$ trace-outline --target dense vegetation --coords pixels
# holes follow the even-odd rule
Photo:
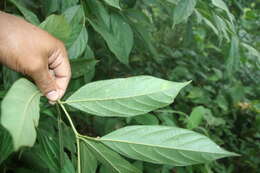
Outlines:
[[[21,16],[30,22],[42,28],[63,41],[68,50],[72,68],[72,79],[64,100],[77,93],[79,88],[93,81],[126,77],[131,80],[131,76],[146,75],[155,76],[147,87],[157,82],[163,82],[159,78],[177,82],[193,81],[182,89],[173,103],[167,106],[142,115],[124,117],[116,116],[109,117],[101,112],[101,116],[95,116],[89,112],[80,111],[72,107],[67,107],[76,128],[80,134],[92,137],[103,136],[117,129],[132,125],[162,125],[173,128],[180,127],[205,135],[221,147],[241,155],[237,157],[230,157],[206,163],[180,167],[166,164],[162,160],[161,165],[130,159],[126,159],[142,172],[153,173],[222,173],[243,172],[254,173],[259,172],[260,166],[260,59],[260,2],[256,0],[233,0],[229,1],[217,0],[84,0],[1,0],[0,5],[0,10]],[[37,129],[37,140],[33,147],[22,148],[16,152],[17,143],[12,141],[11,135],[0,124],[0,172],[7,173],[26,173],[30,172],[49,173],[61,172],[66,173],[74,173],[77,168],[77,159],[75,137],[69,121],[59,106],[50,105],[45,98],[41,98],[40,107],[40,119]],[[102,164],[98,166],[97,171],[101,173],[120,172],[124,173],[124,169],[114,170],[91,151],[82,151],[82,159],[88,164],[82,164],[82,173],[96,172],[89,163],[96,166],[95,155]],[[5,97],[8,90],[21,75],[5,67],[1,68],[1,101]],[[115,159],[118,155],[109,154],[104,145],[100,146],[102,151],[106,151],[108,156]],[[21,79],[19,84],[25,83],[35,90],[34,86],[26,80]],[[137,78],[136,89],[145,78]],[[9,109],[15,109],[15,105],[8,104]],[[119,84],[117,90],[123,91]],[[2,106],[1,111],[8,108]],[[144,157],[140,160],[150,160]],[[120,162],[128,166],[127,162]],[[23,135],[33,135],[33,133]]]

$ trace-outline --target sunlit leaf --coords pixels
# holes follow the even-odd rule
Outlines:
[[[168,105],[172,103],[179,92],[182,88],[189,83],[178,83],[165,80],[149,76],[136,76],[138,77],[122,78],[94,82],[86,85],[81,88],[68,98],[65,103],[76,108],[94,115],[105,116],[110,116],[127,117],[144,114],[151,111]]]
[[[234,156],[237,154],[226,151],[213,142],[207,137],[192,131],[175,127],[159,126],[128,126],[115,131],[107,135],[100,138],[103,143],[121,154],[134,159],[150,162],[158,164],[163,164],[179,166],[184,166],[202,163],[204,163],[228,156]]]

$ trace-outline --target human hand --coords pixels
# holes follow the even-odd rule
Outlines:
[[[4,64],[10,68],[14,70],[22,73],[31,77],[39,88],[42,93],[51,101],[56,101],[62,97],[65,92],[71,76],[71,71],[69,62],[66,50],[62,42],[55,38],[45,31],[33,25],[18,17],[2,12],[0,12],[0,62]]]

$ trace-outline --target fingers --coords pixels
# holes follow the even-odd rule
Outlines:
[[[35,63],[29,67],[27,74],[31,76],[42,93],[48,98],[50,102],[54,102],[61,98],[64,94],[67,88],[71,75],[71,71],[69,62],[65,48],[62,44],[57,44],[60,46],[47,58],[49,59],[44,58],[35,58],[34,60]],[[35,59],[39,60],[37,62]]]
[[[60,98],[59,91],[58,93],[58,89],[54,76],[49,72],[50,71],[46,68],[41,70],[33,72],[31,75],[36,84],[42,93],[51,101],[55,101]]]
[[[69,62],[65,48],[63,46],[55,52],[53,54],[49,59],[49,68],[54,72],[54,76],[57,87],[57,90],[59,94],[59,99],[63,96],[67,88],[71,75],[71,70]]]

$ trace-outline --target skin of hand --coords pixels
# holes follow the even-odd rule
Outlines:
[[[55,38],[45,31],[27,22],[21,18],[5,13],[0,11],[0,62],[12,69],[19,72],[29,76],[33,79],[40,90],[49,100],[49,101],[54,102],[61,98],[64,94],[68,85],[71,75],[71,71],[69,62],[66,50],[63,43],[59,40]]]

